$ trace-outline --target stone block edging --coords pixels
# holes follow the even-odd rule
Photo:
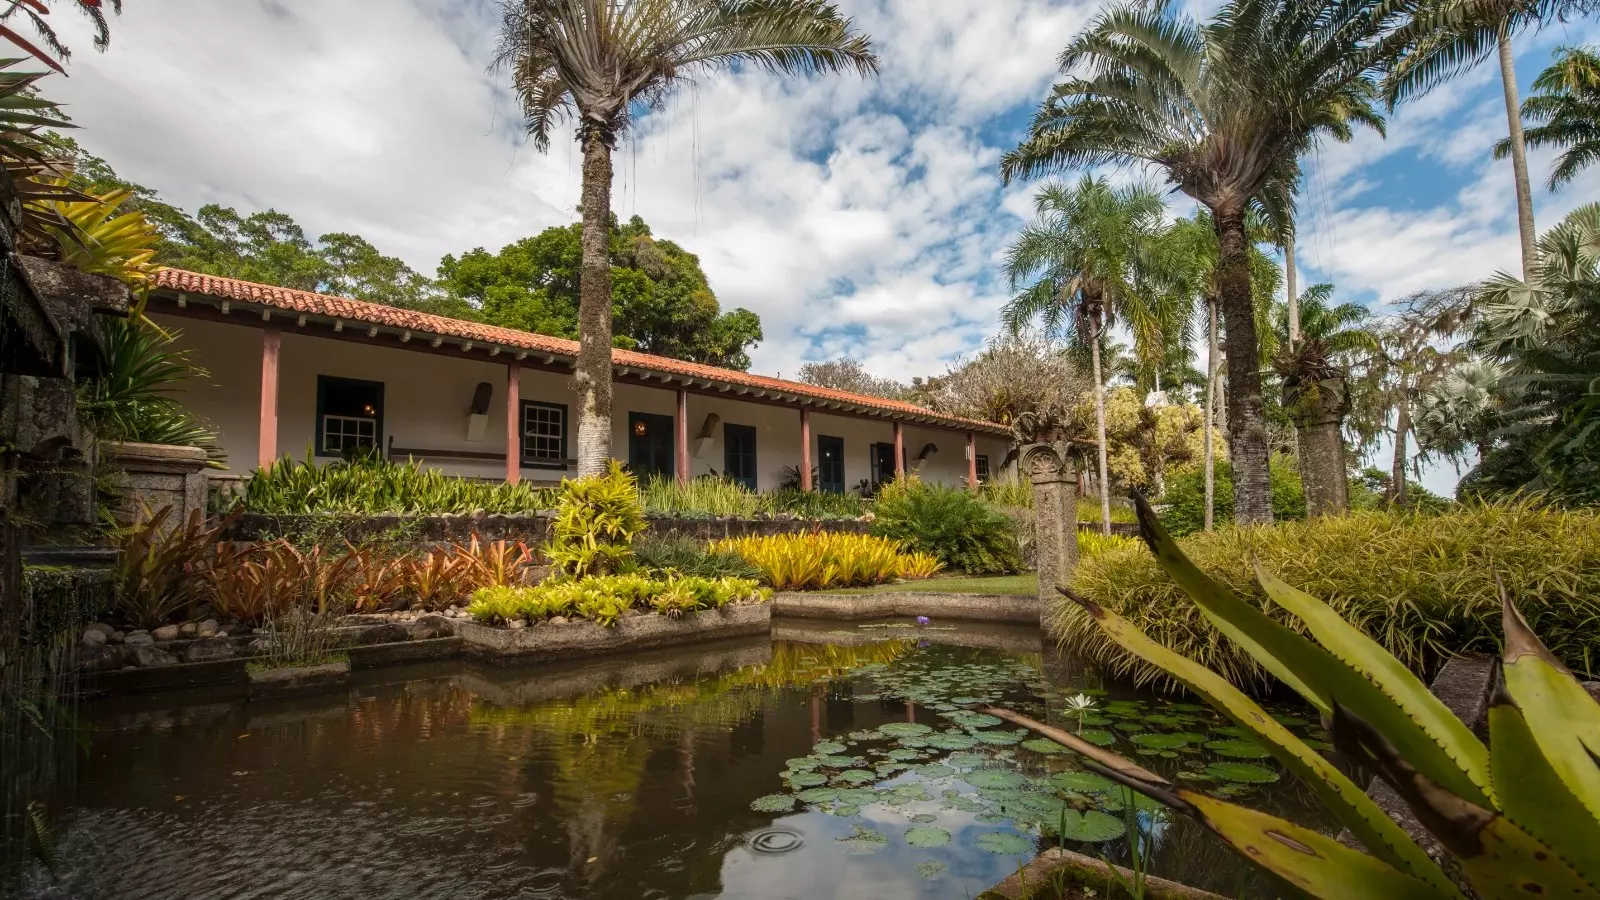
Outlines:
[[[822,592],[789,592],[775,595],[772,604],[774,614],[782,616],[852,620],[901,616],[927,616],[933,619],[962,619],[1039,625],[1041,611],[1039,602],[1035,597],[1016,595],[944,594],[931,592],[894,592],[878,594],[833,594]]]
[[[611,629],[588,621],[514,629],[488,626],[466,619],[452,620],[452,627],[468,656],[495,664],[516,665],[541,664],[651,648],[701,642],[746,635],[769,633],[772,604],[751,604],[702,611],[674,619],[654,614],[624,617]]]

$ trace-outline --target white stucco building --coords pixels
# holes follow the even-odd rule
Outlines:
[[[284,456],[334,459],[351,448],[375,448],[396,461],[412,458],[454,474],[482,478],[554,482],[575,471],[574,396],[568,385],[578,342],[312,293],[168,269],[161,272],[147,311],[210,376],[189,385],[181,402],[217,426],[234,476]],[[727,475],[761,491],[780,486],[786,468],[808,475],[816,467],[819,490],[849,491],[893,474],[896,459],[928,480],[960,485],[1000,467],[1012,444],[1008,428],[992,423],[955,418],[905,403],[623,350],[614,350],[613,451],[638,474]]]

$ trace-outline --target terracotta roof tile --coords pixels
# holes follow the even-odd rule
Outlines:
[[[433,315],[374,303],[168,268],[157,273],[156,288],[269,306],[273,308],[491,344],[575,358],[580,345],[576,341]],[[919,417],[931,417],[949,425],[975,428],[991,432],[1009,432],[1003,425],[942,414],[909,403],[715,367],[614,348],[612,364],[772,391]]]

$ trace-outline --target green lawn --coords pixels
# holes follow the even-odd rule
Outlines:
[[[835,590],[827,593],[856,594],[870,594],[902,592],[957,593],[1003,595],[1032,596],[1037,595],[1038,583],[1036,572],[1010,576],[970,577],[939,577],[926,580],[880,585],[872,587]]]

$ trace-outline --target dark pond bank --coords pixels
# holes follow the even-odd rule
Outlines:
[[[1138,804],[1130,817],[1120,794],[1086,773],[1056,747],[957,707],[976,701],[998,702],[1085,732],[1148,764],[1309,824],[1322,825],[1307,792],[1276,777],[1273,765],[1201,708],[1111,686],[1040,647],[1036,631],[993,626],[931,631],[811,623],[778,636],[572,666],[508,671],[455,663],[364,673],[345,692],[254,704],[214,690],[131,697],[86,704],[82,713],[92,733],[74,793],[54,809],[63,868],[58,881],[34,871],[27,896],[46,898],[647,898],[756,900],[970,898],[1014,871],[1065,826],[1068,847],[1116,860],[1127,857],[1129,820],[1162,875],[1232,896],[1259,893],[1249,871],[1190,822]],[[1076,717],[1067,699],[1089,691],[1095,709]]]

